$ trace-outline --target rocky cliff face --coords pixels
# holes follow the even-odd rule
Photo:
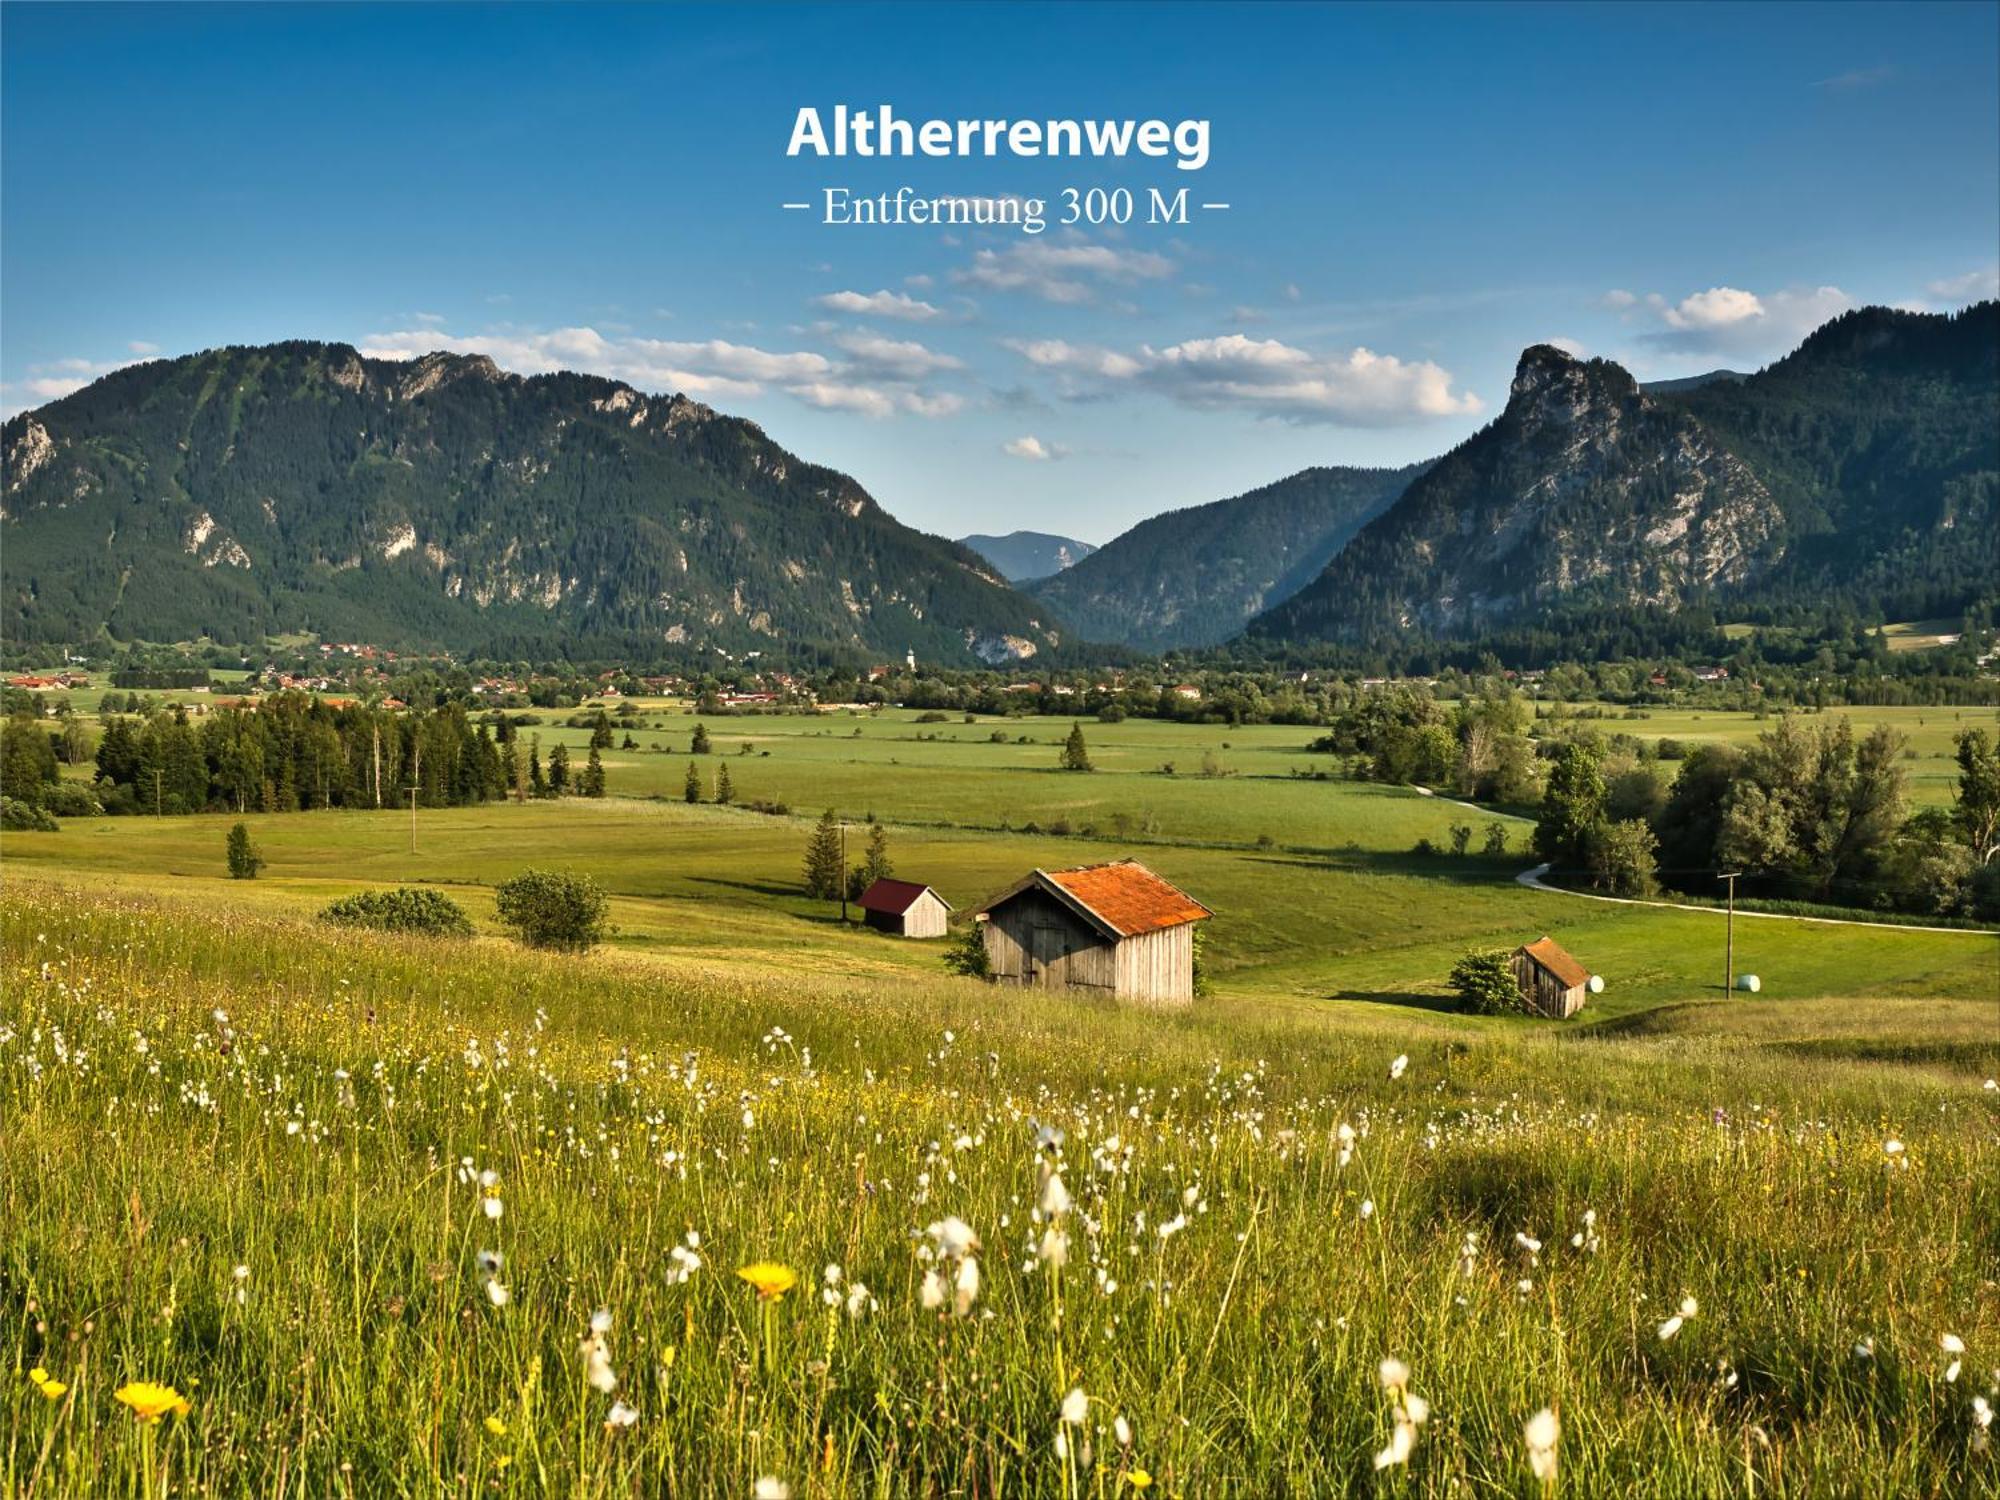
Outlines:
[[[347,346],[301,343],[227,350],[124,369],[61,401],[10,421],[4,429],[4,628],[17,639],[80,639],[107,628],[122,638],[243,640],[286,630],[472,650],[532,650],[583,639],[630,651],[651,642],[741,649],[810,642],[956,661],[1020,659],[1056,642],[1044,610],[1006,585],[971,551],[897,524],[851,477],[797,459],[752,425],[680,396],[654,396],[596,376],[508,376],[486,359],[439,353],[408,362],[368,360]]]
[[[1688,415],[1655,402],[1622,368],[1604,361],[1580,362],[1551,346],[1535,346],[1522,354],[1504,414],[1412,483],[1397,503],[1360,532],[1308,588],[1255,623],[1255,632],[1265,636],[1358,638],[1381,630],[1459,634],[1533,611],[1585,600],[1671,609],[1694,593],[1747,583],[1783,556],[1785,516],[1757,476]]]

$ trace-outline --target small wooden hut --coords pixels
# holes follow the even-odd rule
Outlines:
[[[919,883],[883,878],[873,882],[862,895],[859,901],[866,925],[899,936],[913,938],[932,938],[946,936],[951,907],[933,888]]]
[[[991,976],[998,982],[1049,988],[1083,988],[1155,1004],[1188,1004],[1194,997],[1194,924],[1211,916],[1210,910],[1139,863],[1131,860],[1057,871],[1036,870],[979,912]]]
[[[1585,1005],[1590,977],[1589,971],[1551,938],[1545,935],[1536,941],[1522,946],[1512,955],[1511,966],[1525,1004],[1534,1013],[1564,1020],[1576,1013]]]

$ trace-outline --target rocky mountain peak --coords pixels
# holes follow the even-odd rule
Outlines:
[[[1537,405],[1567,422],[1594,405],[1608,407],[1622,404],[1642,395],[1635,379],[1619,365],[1604,359],[1580,360],[1554,345],[1540,344],[1528,347],[1520,357],[1510,392],[1510,411],[1529,416]]]

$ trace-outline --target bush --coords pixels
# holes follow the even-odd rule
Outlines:
[[[229,830],[226,845],[227,869],[232,879],[255,879],[265,862],[252,840],[246,824],[239,822]]]
[[[1525,1012],[1525,1007],[1507,953],[1496,951],[1467,953],[1454,965],[1449,978],[1450,986],[1466,1009],[1483,1014],[1515,1014]]]
[[[46,786],[40,803],[46,812],[57,817],[90,817],[102,815],[105,810],[90,786],[74,781],[62,781]]]
[[[0,796],[0,829],[11,831],[36,831],[51,832],[58,831],[59,826],[54,817],[37,805],[9,796]]]
[[[990,978],[990,965],[981,924],[974,923],[951,945],[941,955],[945,967],[952,973],[968,977]]]
[[[527,946],[573,952],[585,952],[605,935],[608,900],[602,888],[592,878],[564,872],[528,870],[499,886],[496,904],[500,918]]]
[[[471,937],[474,928],[466,913],[455,901],[441,893],[423,888],[399,887],[391,890],[364,892],[332,902],[319,913],[321,920],[334,924],[383,931],[447,937]]]

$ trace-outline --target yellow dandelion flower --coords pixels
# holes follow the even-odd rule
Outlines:
[[[1152,1477],[1148,1471],[1138,1468],[1134,1468],[1125,1475],[1125,1481],[1135,1489],[1143,1491],[1151,1486],[1153,1482]]]
[[[485,1429],[492,1435],[497,1438],[506,1436],[507,1431],[506,1425],[502,1419],[495,1415],[489,1415],[484,1420]]]
[[[797,1284],[797,1274],[790,1268],[779,1263],[761,1262],[739,1268],[736,1274],[754,1288],[761,1299],[769,1301],[778,1299]]]
[[[166,1414],[186,1415],[190,1408],[185,1398],[172,1386],[148,1381],[138,1381],[126,1384],[114,1393],[115,1399],[130,1408],[138,1420],[149,1425],[157,1422]]]

